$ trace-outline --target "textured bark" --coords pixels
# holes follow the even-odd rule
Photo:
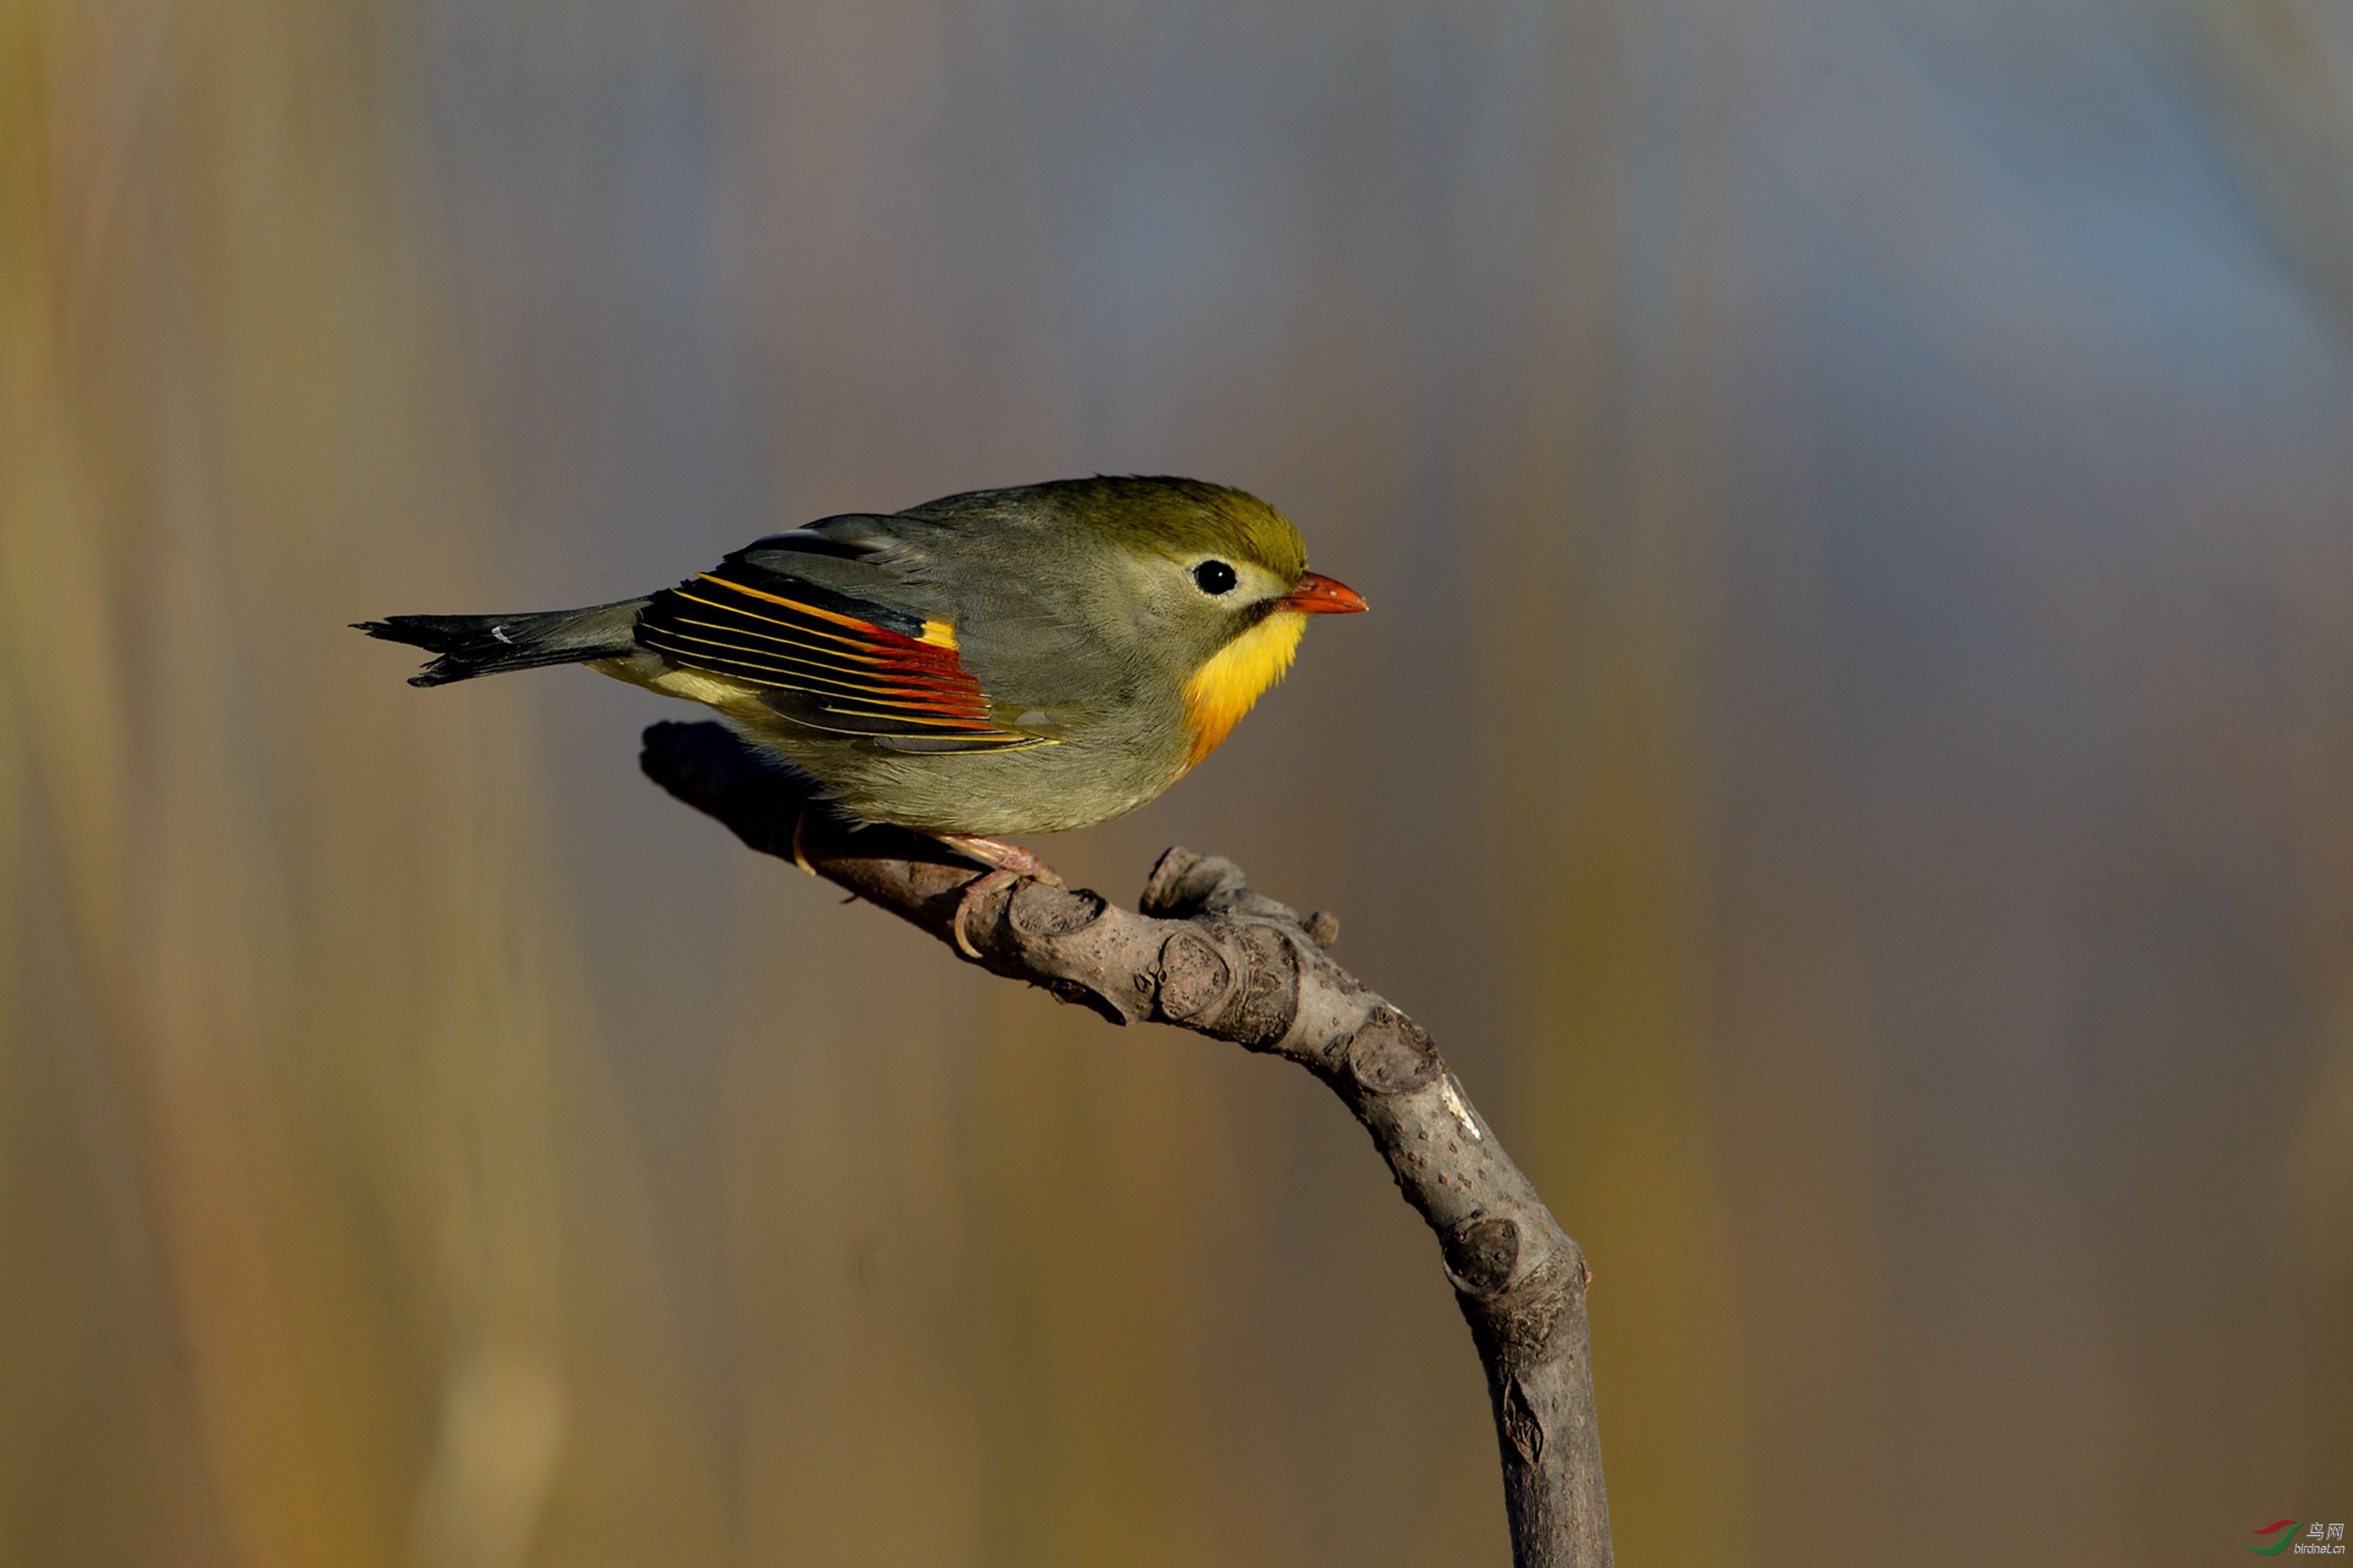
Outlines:
[[[1473,1107],[1425,1031],[1331,961],[1336,921],[1323,913],[1307,918],[1250,889],[1231,861],[1171,847],[1153,869],[1134,913],[1092,892],[1027,879],[986,892],[967,913],[966,933],[989,971],[1040,986],[1116,1024],[1158,1020],[1301,1064],[1331,1088],[1370,1134],[1406,1199],[1431,1227],[1485,1372],[1498,1436],[1514,1561],[1522,1568],[1593,1568],[1612,1562],[1591,1384],[1585,1293],[1590,1277],[1581,1257]],[[817,807],[800,780],[768,765],[718,724],[659,723],[645,732],[644,771],[677,797],[723,822],[753,848],[790,858],[951,944],[951,920],[977,868],[921,836],[889,828],[852,829]]]

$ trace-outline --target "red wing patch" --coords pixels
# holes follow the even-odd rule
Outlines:
[[[709,573],[652,596],[637,626],[637,641],[681,667],[756,684],[778,713],[814,729],[866,737],[892,749],[920,752],[998,750],[1044,743],[1046,738],[1007,729],[995,721],[987,694],[959,659],[952,626],[762,571],[760,586]],[[721,571],[757,572],[732,563]]]

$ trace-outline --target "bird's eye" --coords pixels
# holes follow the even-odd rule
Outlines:
[[[1212,559],[1201,563],[1193,569],[1194,579],[1202,592],[1214,595],[1226,594],[1237,585],[1238,576],[1233,567],[1224,561]]]

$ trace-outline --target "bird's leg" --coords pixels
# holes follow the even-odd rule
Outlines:
[[[978,836],[938,833],[930,836],[952,849],[991,868],[963,889],[951,923],[955,945],[968,957],[977,960],[981,955],[965,933],[966,912],[978,899],[1023,878],[1034,878],[1059,889],[1066,885],[1052,868],[1028,849],[1001,840]]]

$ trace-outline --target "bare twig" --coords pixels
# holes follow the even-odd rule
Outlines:
[[[1480,1116],[1423,1030],[1326,956],[1337,925],[1327,914],[1307,918],[1250,889],[1232,862],[1172,847],[1152,870],[1136,914],[1092,893],[1027,879],[976,899],[965,924],[985,968],[1041,987],[1120,1024],[1156,1020],[1300,1063],[1333,1089],[1370,1134],[1407,1200],[1437,1234],[1447,1273],[1485,1370],[1499,1439],[1514,1561],[1521,1568],[1599,1568],[1612,1562],[1591,1385],[1583,1259]],[[851,829],[813,804],[805,783],[770,766],[720,725],[659,723],[646,731],[642,767],[672,795],[723,822],[752,847],[803,865],[946,942],[965,885],[981,873],[923,837],[889,828]]]

